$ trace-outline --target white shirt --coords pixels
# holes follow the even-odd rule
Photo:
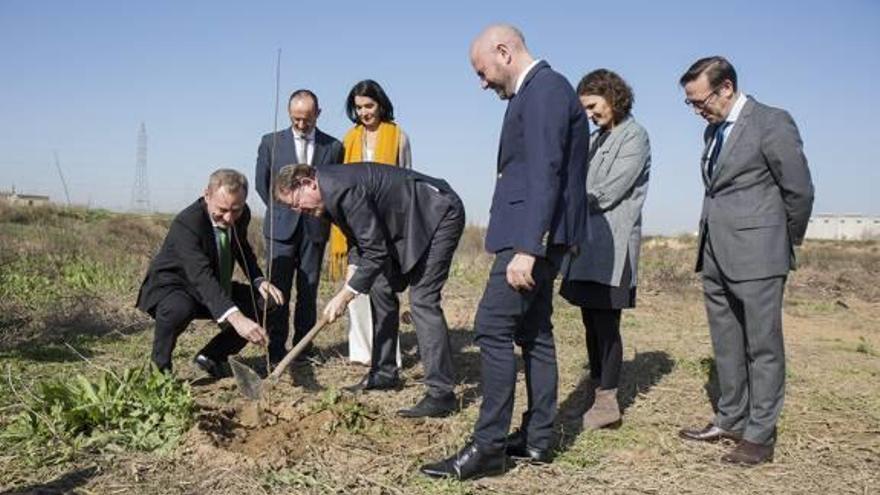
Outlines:
[[[315,145],[315,136],[316,132],[314,128],[308,133],[304,135],[299,133],[291,127],[294,139],[296,159],[298,160],[302,156],[303,136],[307,142],[308,140],[307,153],[307,164],[312,164]]]
[[[517,79],[516,85],[514,91],[514,95],[518,93],[523,83],[526,76],[542,59],[536,59],[528,66],[527,66],[523,72],[521,72]]]
[[[747,100],[747,98],[744,93],[740,92],[739,91],[738,96],[725,121],[729,123],[724,130],[724,137],[726,141]]]
[[[747,98],[744,93],[739,92],[736,100],[728,115],[725,120],[726,125],[722,132],[723,132],[724,138],[722,145],[726,143],[729,136],[747,100]],[[709,149],[710,150],[714,149],[715,143],[714,133]]]

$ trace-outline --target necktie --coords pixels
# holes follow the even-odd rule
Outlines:
[[[301,148],[301,154],[299,160],[299,164],[309,164],[308,157],[308,138],[303,134],[300,138]]]
[[[217,228],[219,244],[219,279],[221,286],[227,294],[231,294],[231,282],[233,269],[231,252],[229,242],[229,232],[225,229]]]
[[[717,126],[714,135],[714,142],[707,166],[707,174],[710,179],[713,175],[715,165],[723,145],[724,139],[724,131],[730,122],[725,121]]]

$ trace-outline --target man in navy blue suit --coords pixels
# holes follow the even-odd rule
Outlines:
[[[255,179],[257,191],[267,207],[263,230],[266,241],[266,261],[272,283],[283,291],[284,304],[267,316],[267,328],[269,332],[269,358],[275,364],[286,354],[286,345],[289,334],[289,306],[294,278],[296,285],[293,346],[315,325],[317,315],[317,299],[321,265],[325,246],[329,236],[329,223],[312,217],[303,216],[276,202],[272,203],[270,183],[281,167],[290,164],[308,164],[314,166],[341,163],[343,159],[343,148],[339,141],[316,127],[320,111],[317,95],[307,89],[300,89],[291,93],[288,109],[292,127],[278,132],[264,135],[258,149]],[[315,354],[310,346],[303,358]]]
[[[467,479],[500,474],[509,468],[508,456],[541,463],[550,461],[557,402],[557,368],[551,321],[553,283],[565,253],[578,243],[585,227],[585,188],[589,131],[587,118],[570,83],[544,61],[534,59],[527,50],[522,33],[510,25],[493,25],[484,30],[471,44],[470,59],[484,89],[492,88],[502,100],[508,100],[499,147],[496,183],[485,247],[496,256],[475,319],[476,341],[480,348],[483,399],[472,441],[452,457],[420,468],[428,476]],[[514,342],[522,348],[529,401],[520,429],[508,436],[512,415],[516,376]]]

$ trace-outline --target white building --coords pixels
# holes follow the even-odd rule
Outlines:
[[[818,214],[810,218],[805,237],[811,239],[856,240],[865,240],[880,239],[880,216],[849,214]]]
[[[21,194],[17,193],[13,187],[11,192],[0,191],[0,201],[13,205],[34,206],[41,206],[49,204],[50,200],[48,196],[39,195]]]

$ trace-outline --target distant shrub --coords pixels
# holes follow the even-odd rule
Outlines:
[[[640,255],[638,281],[639,286],[647,291],[675,292],[684,290],[695,291],[699,288],[699,279],[694,272],[694,264],[696,256],[696,243],[694,238],[690,236],[681,236],[677,237],[646,237],[643,241]]]
[[[793,295],[798,296],[833,298],[856,298],[871,302],[880,301],[880,285],[876,284],[880,276],[880,241],[830,241],[810,240],[797,250],[798,269],[790,273],[788,285]]]

